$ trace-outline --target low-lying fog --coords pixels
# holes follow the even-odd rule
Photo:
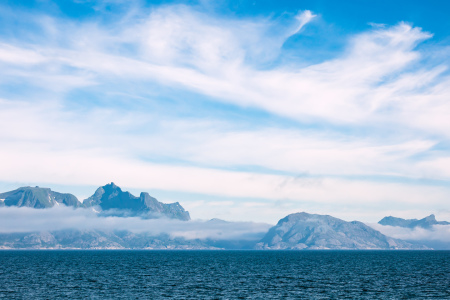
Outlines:
[[[155,235],[166,233],[173,237],[183,237],[189,239],[202,239],[209,238],[221,240],[235,239],[242,240],[249,240],[262,237],[272,225],[263,223],[243,222],[228,222],[216,219],[207,221],[201,220],[182,221],[178,220],[164,218],[158,219],[142,219],[138,217],[129,217],[125,218],[112,216],[100,217],[93,210],[87,209],[75,209],[61,206],[48,209],[38,209],[23,207],[3,207],[0,211],[0,232],[6,233],[19,232],[53,231],[57,230],[70,229],[88,230],[92,229],[101,230],[126,230],[137,233],[144,232],[148,232]]]

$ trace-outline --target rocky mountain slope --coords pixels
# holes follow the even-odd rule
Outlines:
[[[81,206],[80,202],[74,195],[55,192],[48,188],[42,188],[35,186],[37,187],[22,187],[15,190],[3,193],[0,193],[0,199],[3,199],[0,202],[0,206],[16,206],[20,207],[43,208],[48,208],[52,207],[56,205],[61,205],[71,206],[76,208]]]
[[[147,193],[143,192],[137,197],[128,192],[124,191],[119,187],[113,183],[111,183],[97,189],[93,195],[87,199],[83,201],[83,207],[87,208],[92,207],[97,208],[103,215],[126,216],[140,216],[150,218],[156,218],[164,216],[175,219],[184,220],[190,220],[189,212],[185,211],[183,207],[178,202],[170,204],[164,204],[152,197]]]

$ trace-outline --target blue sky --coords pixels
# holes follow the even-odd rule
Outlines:
[[[113,181],[124,189],[135,192],[148,191],[163,202],[179,201],[197,219],[221,218],[229,220],[275,222],[289,213],[301,211],[330,214],[348,220],[377,221],[384,216],[419,217],[434,213],[441,219],[450,218],[450,117],[449,39],[450,21],[446,15],[450,5],[443,1],[197,1],[4,1],[0,6],[0,186],[2,192],[23,185],[47,186],[62,192],[72,192],[82,199],[91,195],[97,187]]]

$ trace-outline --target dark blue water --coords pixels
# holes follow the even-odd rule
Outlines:
[[[428,298],[450,299],[450,251],[243,251],[0,251],[0,298],[13,299],[46,299],[61,298],[98,299],[102,298],[149,299],[168,297],[183,299],[331,299],[420,299]]]

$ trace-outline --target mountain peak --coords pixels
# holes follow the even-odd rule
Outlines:
[[[107,184],[102,187],[103,188],[106,190],[120,190],[121,192],[121,188],[118,186],[113,182],[112,182],[108,184]]]
[[[436,218],[434,214],[432,214],[424,218],[424,220],[431,221],[436,221]]]
[[[141,192],[139,198],[126,191],[121,191],[123,190],[112,182],[111,183],[97,189],[97,191],[90,197],[83,202],[85,207],[98,206],[106,215],[129,216],[139,216],[149,218],[162,217],[166,217],[184,220],[190,220],[189,214],[179,203],[167,204],[162,203],[145,192]]]
[[[303,221],[307,220],[326,219],[332,220],[336,218],[326,215],[311,214],[306,212],[297,212],[299,213],[294,213],[290,214],[283,218],[279,220],[278,225],[289,222]]]

